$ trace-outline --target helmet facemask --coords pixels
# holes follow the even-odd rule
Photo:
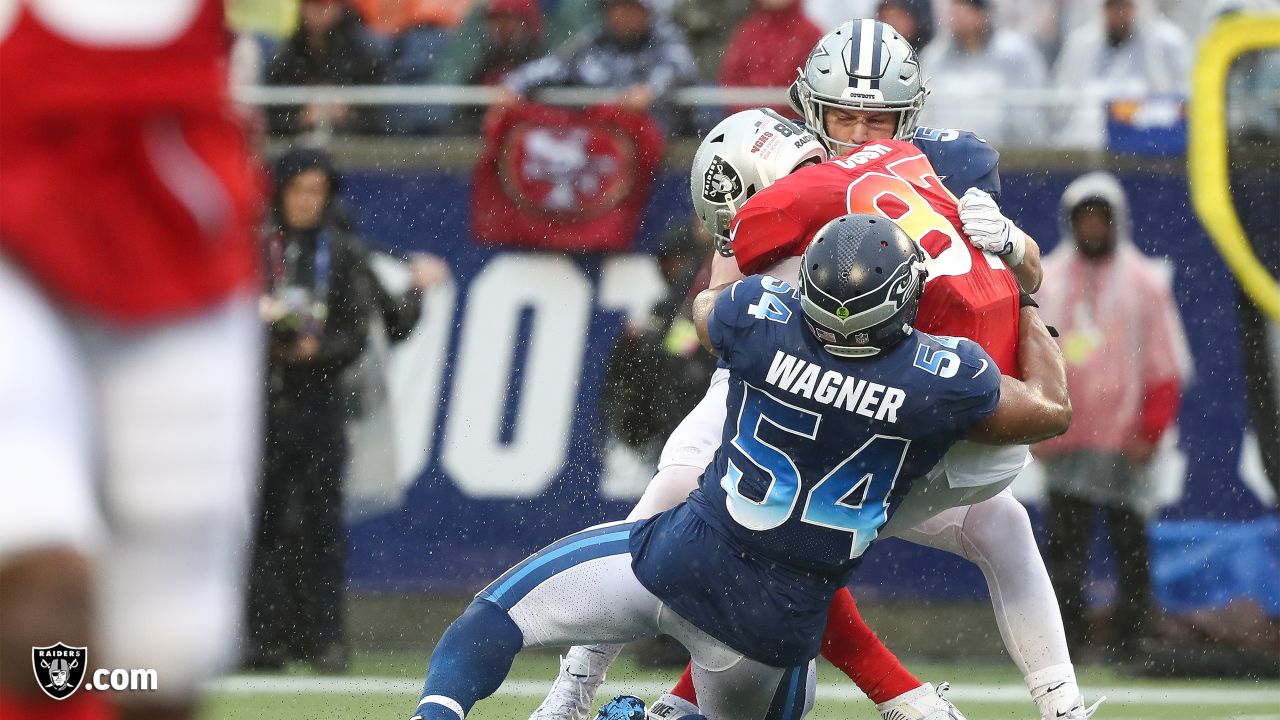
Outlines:
[[[834,155],[846,154],[858,145],[831,137],[825,121],[825,109],[834,108],[863,112],[892,112],[898,115],[892,139],[908,141],[914,136],[919,116],[929,92],[924,83],[916,53],[909,43],[886,24],[869,19],[844,24],[820,40],[811,53],[804,68],[797,68],[798,76],[789,91],[789,103],[804,118],[806,126],[815,133]]]

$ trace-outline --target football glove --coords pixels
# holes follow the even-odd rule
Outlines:
[[[964,232],[975,247],[1002,257],[1010,267],[1016,267],[1022,263],[1026,247],[1026,237],[1013,222],[1004,216],[991,196],[978,188],[969,188],[959,201],[959,215]]]

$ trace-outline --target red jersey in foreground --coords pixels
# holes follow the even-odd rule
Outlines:
[[[912,144],[898,141],[875,141],[863,145],[845,157],[798,170],[751,197],[735,217],[730,230],[731,244],[741,271],[749,275],[763,272],[782,259],[800,255],[819,229],[834,218],[851,213],[879,214],[896,222],[925,249],[929,274],[916,325],[922,331],[933,334],[968,337],[981,345],[1007,375],[1018,376],[1017,347],[1020,289],[1012,273],[1001,260],[972,246],[962,232],[956,198],[943,185],[925,156]]]
[[[239,123],[229,104],[225,55],[228,47],[221,0],[124,0],[120,2],[84,2],[80,0],[16,0],[0,6],[0,106],[5,109],[0,131],[0,252],[23,268],[54,300],[118,322],[136,323],[207,307],[252,282],[257,266],[254,233],[261,186]]]

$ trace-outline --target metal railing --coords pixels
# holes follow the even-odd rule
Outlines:
[[[272,106],[324,103],[355,105],[428,105],[481,106],[494,104],[500,99],[501,91],[493,86],[479,85],[378,85],[374,86],[241,86],[234,89],[236,99],[249,105]],[[932,88],[931,102],[985,102],[1010,107],[1065,107],[1084,101],[1099,102],[1106,99],[1105,93],[1089,89],[1031,89],[994,92],[986,88],[948,88]],[[744,87],[694,86],[675,89],[668,96],[673,104],[690,107],[786,104],[788,87]],[[619,90],[592,88],[544,88],[535,93],[538,102],[551,105],[587,105],[612,101],[618,97]]]
[[[247,104],[265,106],[298,105],[310,103],[360,105],[426,105],[481,106],[494,104],[500,99],[501,91],[493,86],[388,85],[384,86],[242,86],[234,89],[236,100]],[[673,103],[684,106],[761,105],[786,103],[786,88],[730,87],[699,86],[675,89],[669,96]],[[537,101],[545,104],[570,106],[597,104],[616,100],[619,90],[590,88],[545,88],[534,93]]]

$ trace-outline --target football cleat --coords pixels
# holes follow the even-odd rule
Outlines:
[[[665,692],[659,699],[649,706],[646,715],[647,720],[689,720],[690,718],[701,717],[700,710],[697,706],[678,696]]]
[[[585,654],[586,650],[575,647],[570,652],[570,658],[564,658],[558,675],[551,690],[543,702],[530,716],[530,720],[587,720],[595,695],[604,678],[603,668],[585,667],[575,666],[572,658],[575,651]]]
[[[645,704],[640,698],[629,695],[618,695],[601,707],[597,715],[597,720],[644,720],[646,712]]]
[[[884,720],[966,720],[965,716],[949,701],[943,696],[950,688],[948,683],[942,682],[936,689],[928,682],[889,701],[876,706]]]
[[[1103,696],[1098,699],[1094,704],[1086,708],[1084,704],[1083,698],[1081,698],[1078,705],[1063,713],[1056,713],[1056,717],[1051,720],[1088,720],[1093,717],[1100,705],[1107,699]]]

